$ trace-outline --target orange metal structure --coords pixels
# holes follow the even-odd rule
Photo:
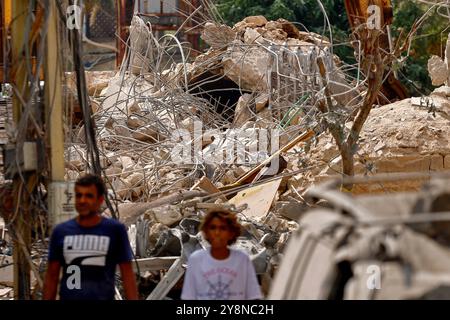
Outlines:
[[[385,27],[393,23],[393,12],[392,5],[390,0],[344,0],[346,10],[349,22],[352,29],[353,30],[361,24],[366,22],[368,18],[370,5],[375,5],[379,7],[381,15],[380,18],[380,26]],[[402,83],[396,78],[392,72],[387,77],[386,82],[384,82],[381,90],[384,96],[389,100],[402,100],[408,97],[408,93]],[[388,53],[390,50],[388,34],[386,32],[381,36],[380,44]]]

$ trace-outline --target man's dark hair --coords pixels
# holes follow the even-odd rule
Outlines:
[[[96,175],[92,174],[86,174],[86,175],[79,177],[75,183],[75,186],[88,186],[95,185],[97,190],[97,195],[98,197],[103,196],[105,195],[106,189],[102,178]]]

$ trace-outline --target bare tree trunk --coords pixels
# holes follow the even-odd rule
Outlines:
[[[362,104],[358,110],[351,128],[347,136],[345,132],[345,123],[340,123],[338,119],[329,118],[329,116],[333,111],[333,106],[330,93],[329,91],[325,65],[321,57],[317,58],[317,62],[324,87],[325,97],[325,105],[319,108],[322,113],[329,115],[325,117],[325,121],[338,147],[341,156],[342,164],[342,173],[344,177],[352,177],[354,174],[354,151],[359,138],[360,133],[379,94],[383,79],[384,71],[384,61],[380,54],[379,43],[380,31],[376,30],[365,29],[359,36],[363,46],[363,52],[361,64],[365,73],[368,77],[368,84],[367,93]],[[343,189],[349,191],[353,188],[353,183],[346,183],[342,185]]]
[[[352,177],[354,174],[354,156],[353,154],[351,145],[347,145],[347,143],[345,143],[343,148],[340,150],[342,162],[342,166],[343,176],[346,177]],[[342,189],[347,191],[351,191],[353,187],[353,183],[345,183],[342,185]]]

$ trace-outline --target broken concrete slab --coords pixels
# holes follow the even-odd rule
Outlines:
[[[296,221],[297,222],[305,211],[307,207],[307,206],[298,202],[292,201],[278,201],[274,210],[277,214],[292,221]]]
[[[447,64],[439,57],[435,55],[432,55],[430,59],[428,61],[428,71],[432,80],[432,84],[436,86],[439,86],[443,84],[447,81],[448,75],[448,71]]]
[[[153,221],[153,223],[159,223],[169,227],[174,225],[181,221],[183,217],[178,206],[170,205],[165,205],[147,210],[144,214],[144,219],[147,219]]]
[[[252,95],[245,93],[239,99],[236,105],[235,111],[235,115],[233,121],[233,126],[238,127],[240,127],[249,121],[253,118],[253,114],[251,111],[252,104],[251,103]]]
[[[272,181],[253,187],[246,189],[242,191],[238,192],[236,196],[228,201],[238,207],[246,204],[247,208],[242,212],[245,216],[254,217],[260,217],[266,215],[270,208],[276,196],[278,188],[281,182],[281,179],[277,179]]]
[[[218,25],[210,22],[206,22],[202,31],[201,38],[209,45],[214,49],[221,49],[228,46],[236,37],[236,32],[232,30],[232,28],[226,25]]]
[[[446,98],[450,97],[450,87],[444,85],[437,88],[430,94],[431,96],[435,95],[440,96],[444,98]]]

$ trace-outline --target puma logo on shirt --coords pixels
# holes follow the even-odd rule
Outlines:
[[[92,235],[68,235],[64,237],[63,246],[63,253],[65,261],[67,265],[73,264],[78,265],[105,266],[105,261],[110,243],[110,237],[106,236]]]

